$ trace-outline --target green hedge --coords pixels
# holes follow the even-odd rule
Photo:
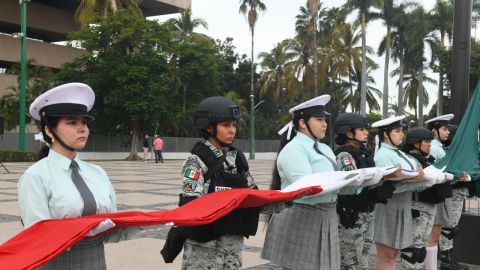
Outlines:
[[[0,161],[3,162],[31,162],[36,160],[36,153],[34,152],[11,151],[0,150]]]

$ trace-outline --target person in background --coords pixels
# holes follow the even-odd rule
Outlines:
[[[143,139],[142,146],[143,144],[143,159],[145,163],[147,162],[147,158],[150,147],[149,139],[149,135],[147,134],[146,133]]]
[[[164,163],[163,157],[162,153],[164,145],[164,141],[160,136],[156,134],[154,137],[153,146],[155,153],[155,160],[157,164],[160,160],[161,163]]]
[[[73,218],[97,214],[116,212],[116,196],[109,178],[103,169],[99,166],[80,160],[77,153],[86,146],[89,135],[88,122],[95,119],[88,114],[94,103],[95,97],[93,90],[87,85],[80,83],[68,83],[54,88],[37,97],[30,107],[30,114],[32,118],[40,122],[43,138],[47,145],[40,150],[37,162],[30,166],[20,178],[18,185],[18,199],[22,223],[25,228],[32,226],[36,222],[47,219]],[[104,246],[105,241],[112,242],[128,239],[135,229],[119,229],[106,234],[101,234],[116,225],[108,218],[88,233],[86,237],[39,269],[70,269],[75,270],[106,269]]]

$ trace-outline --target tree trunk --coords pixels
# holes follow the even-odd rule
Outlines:
[[[417,96],[418,94],[418,125],[419,127],[423,127],[423,118],[424,120],[423,113],[424,102],[423,91],[423,60],[422,62],[422,66],[420,67],[418,83]]]
[[[137,160],[141,159],[138,155],[138,150],[140,134],[140,125],[138,121],[136,120],[132,122],[132,132],[131,147],[130,154],[127,158],[127,160]]]
[[[398,99],[397,103],[398,111],[398,116],[404,115],[403,114],[403,80],[404,72],[403,55],[403,51],[401,57],[400,55],[399,64],[400,71],[399,74],[398,93]]]
[[[364,116],[366,116],[366,68],[367,70],[366,61],[366,22],[365,13],[362,13],[361,17],[362,43],[362,61],[361,82],[361,92],[360,109],[360,113]]]
[[[186,110],[186,101],[187,87],[185,84],[183,87],[183,96],[182,107],[184,113]]]
[[[441,70],[439,73],[439,81],[438,92],[437,109],[437,116],[439,116],[443,114],[443,73]]]
[[[443,114],[443,73],[441,69],[440,68],[439,75],[439,83],[437,97],[438,95],[437,102],[437,116],[439,116]],[[444,46],[445,33],[443,32],[441,32],[440,45],[440,49],[443,53],[445,47]]]
[[[350,69],[349,72],[349,76],[350,92],[351,101],[350,103],[352,112],[355,112],[354,102],[353,95],[354,97],[353,88],[351,74]]]
[[[313,24],[313,46],[312,50],[314,73],[314,89],[313,93],[315,97],[319,95],[318,84],[318,69],[317,48],[317,26],[318,6],[318,0],[314,0],[314,3],[312,7],[313,11],[314,19]]]
[[[385,64],[384,73],[384,78],[383,93],[382,114],[383,118],[387,118],[388,116],[388,97],[389,99],[388,78],[389,65],[390,55],[390,27],[387,27],[386,47],[385,50],[385,57],[384,66]]]

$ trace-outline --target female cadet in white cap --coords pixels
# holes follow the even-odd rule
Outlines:
[[[437,247],[440,246],[441,256],[441,265],[442,269],[457,269],[460,267],[453,257],[453,239],[461,214],[464,200],[468,194],[467,182],[459,181],[452,185],[452,196],[443,202],[436,205],[436,214],[432,231],[429,241],[429,246],[427,249],[427,257],[436,258],[438,252]],[[437,161],[445,156],[446,152],[443,144],[447,141],[450,132],[448,128],[451,120],[455,116],[452,114],[446,114],[431,119],[425,122],[427,128],[433,132],[434,140],[432,140],[431,153]],[[468,177],[466,175],[459,180],[464,180]],[[445,235],[440,236],[443,229]],[[436,268],[435,264],[431,269]]]
[[[337,193],[329,193],[308,198],[297,199],[290,208],[285,209],[277,214],[273,214],[269,223],[261,257],[287,269],[340,269],[340,257],[338,227],[338,217],[336,211]],[[327,127],[325,106],[330,99],[330,95],[323,95],[292,108],[289,112],[293,114],[293,121],[279,132],[288,135],[282,138],[281,149],[278,155],[272,183],[272,189],[284,188],[303,177],[317,172],[332,171],[337,170],[336,159],[332,150],[325,144],[319,142],[325,135]]]
[[[54,88],[37,97],[30,107],[30,116],[40,122],[43,137],[49,147],[45,146],[39,153],[38,161],[27,169],[19,181],[19,204],[22,223],[26,229],[38,221],[46,219],[72,218],[101,213],[116,212],[116,199],[114,190],[106,173],[101,167],[80,160],[77,155],[77,151],[82,150],[86,145],[90,133],[86,123],[94,119],[87,114],[93,105],[95,98],[93,90],[87,85],[80,83],[69,83]],[[109,240],[107,236],[85,238],[57,257],[38,269],[72,269],[76,270],[91,269],[106,269],[103,241]],[[107,219],[91,231],[87,236],[94,236],[116,226],[111,220]],[[122,236],[116,233],[109,235],[111,239]],[[125,229],[125,237],[129,230]]]
[[[392,270],[396,269],[396,261],[401,249],[406,248],[412,245],[412,237],[411,228],[412,222],[411,209],[412,191],[421,186],[417,183],[410,183],[400,184],[396,184],[396,189],[392,198],[388,200],[387,204],[377,204],[375,213],[374,234],[374,239],[376,243],[377,254],[376,269],[388,270]],[[408,156],[397,148],[402,142],[404,137],[401,120],[406,116],[392,117],[375,122],[371,125],[378,128],[378,138],[380,142],[379,148],[374,157],[375,163],[377,167],[399,166],[403,169],[420,171],[419,175],[414,179],[420,180],[423,175],[423,171],[420,164],[413,158]]]

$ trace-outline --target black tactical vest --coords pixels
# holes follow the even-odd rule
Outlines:
[[[371,199],[369,193],[372,191],[364,187],[361,193],[357,195],[338,195],[338,207],[350,208],[354,209],[358,212],[372,212],[374,209],[374,203]],[[335,156],[342,152],[346,152],[350,154],[354,158],[357,169],[375,167],[375,163],[373,158],[369,151],[363,147],[357,149],[351,146],[343,146],[335,150]]]
[[[351,146],[343,146],[335,150],[335,155],[337,155],[342,152],[346,152],[350,154],[354,159],[358,169],[364,168],[375,167],[375,163],[373,158],[371,154],[368,150],[363,147],[357,149]]]
[[[218,158],[204,142],[197,142],[190,153],[197,155],[208,168],[207,172],[204,175],[205,182],[209,181],[208,193],[234,188],[248,188],[248,181],[245,174],[249,171],[248,163],[243,153],[239,150],[229,145],[229,151],[237,151],[235,164],[236,168],[236,172],[234,173],[227,171],[224,166],[226,152]],[[210,224],[192,227],[181,227],[182,234],[188,238],[202,242],[207,242],[226,234],[241,235],[246,237],[256,234],[259,219],[260,207],[256,208],[239,208],[234,210],[230,213],[216,221]],[[196,197],[190,197],[186,200],[182,200],[187,197],[180,198],[180,205],[187,203]]]

